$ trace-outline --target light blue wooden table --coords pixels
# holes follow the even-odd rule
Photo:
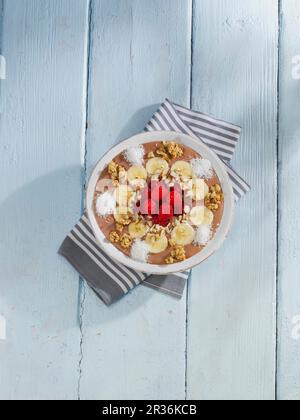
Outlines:
[[[300,399],[300,177],[300,0],[1,0],[0,45],[1,50],[0,185],[0,399],[167,399]],[[166,98],[242,125],[243,135],[236,152],[234,165],[253,187],[252,193],[238,205],[233,231],[221,251],[194,271],[185,297],[179,301],[140,286],[118,304],[107,309],[66,262],[55,254],[61,241],[81,213],[84,188],[93,164],[112,144],[141,130],[158,104]]]

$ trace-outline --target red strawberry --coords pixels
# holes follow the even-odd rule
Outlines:
[[[173,217],[173,207],[168,203],[162,203],[159,209],[159,214],[160,216]]]
[[[149,198],[151,198],[150,189],[149,191],[148,187],[144,187],[146,188],[142,189],[141,194],[141,200],[142,202],[148,199]]]
[[[167,226],[173,217],[174,215],[172,206],[171,206],[167,203],[165,203],[160,206],[158,215],[153,217],[153,222],[154,224],[158,224],[162,226]]]
[[[178,190],[174,190],[170,192],[170,203],[174,210],[174,214],[176,215],[180,215],[183,214],[183,201],[182,192],[179,192]]]
[[[141,198],[140,200],[136,202],[135,211],[136,211],[141,214],[147,214],[148,210],[148,201],[150,198],[150,196],[148,188],[144,188],[141,192]]]
[[[158,203],[151,199],[148,199],[143,202],[142,201],[140,208],[140,213],[143,215],[154,215],[158,213]]]
[[[169,189],[165,183],[161,181],[152,181],[151,184],[150,189],[151,187],[151,198],[156,201],[162,202],[163,201],[168,197]]]

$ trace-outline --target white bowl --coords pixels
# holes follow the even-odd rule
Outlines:
[[[96,165],[93,171],[88,184],[86,202],[87,213],[95,235],[101,247],[110,257],[127,266],[138,271],[151,274],[158,274],[163,275],[172,273],[185,271],[201,263],[214,253],[222,245],[228,234],[232,224],[234,211],[234,198],[232,186],[228,175],[225,166],[215,153],[199,140],[188,135],[167,131],[159,132],[145,132],[132,137],[120,143],[107,152]],[[154,141],[175,141],[191,148],[202,156],[210,161],[220,181],[224,194],[224,210],[222,219],[219,227],[214,237],[203,250],[192,257],[182,262],[169,265],[155,265],[136,261],[121,252],[107,240],[99,227],[96,220],[93,208],[93,203],[96,185],[100,175],[109,162],[128,148],[140,144],[145,144]]]

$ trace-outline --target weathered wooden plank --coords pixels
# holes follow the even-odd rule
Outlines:
[[[0,399],[72,399],[77,397],[80,338],[77,315],[78,301],[78,276],[65,261],[56,254],[61,241],[80,213],[81,189],[81,142],[85,105],[83,99],[83,71],[85,64],[87,1],[75,2],[71,0],[16,0],[4,2],[3,28],[1,32],[2,50],[7,66],[7,79],[1,82],[0,199],[0,312],[7,321],[7,339],[0,342],[1,373],[0,378]]]
[[[299,178],[300,162],[299,144],[300,126],[299,116],[300,104],[300,34],[299,30],[300,20],[300,5],[298,0],[282,0],[282,8],[280,53],[280,91],[279,160],[280,164],[279,179],[279,268],[279,278],[278,351],[278,398],[282,400],[300,400],[300,274],[300,221],[298,212],[300,204],[300,191],[297,183]]]
[[[132,134],[141,131],[158,104],[167,97],[184,104],[189,104],[191,18],[191,1],[171,0],[160,1],[156,0],[114,0],[116,1],[93,2],[91,68],[89,95],[89,128],[87,138],[87,166],[89,170],[100,156],[114,143]],[[185,398],[185,337],[186,315],[185,299],[178,301],[144,287],[139,287],[115,306],[107,308],[87,288],[83,300],[83,353],[80,395],[82,399],[99,398],[120,398]]]
[[[238,205],[233,229],[222,250],[194,271],[189,296],[188,343],[188,397],[204,399],[271,399],[275,398],[276,268],[276,171],[277,105],[277,64],[278,12],[276,0],[253,0],[249,1],[229,0],[196,0],[194,17],[193,100],[194,107],[224,119],[240,124],[243,128],[243,136],[237,149],[234,165],[253,187],[252,193]]]

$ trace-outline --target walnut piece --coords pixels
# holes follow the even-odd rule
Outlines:
[[[165,147],[163,143],[162,143],[156,151],[156,155],[164,159],[168,162],[170,161],[170,158],[166,148]]]
[[[221,186],[219,184],[215,184],[209,188],[209,192],[205,198],[205,206],[210,210],[214,212],[218,210],[224,198],[224,194],[223,194]]]
[[[180,262],[186,260],[186,255],[184,246],[178,246],[173,250],[171,251],[171,255],[165,259],[166,264],[172,264],[178,262]]]
[[[108,166],[108,171],[110,175],[113,182],[114,186],[117,186],[119,182],[123,183],[124,182],[127,180],[127,173],[124,167],[123,167],[114,161],[111,161]]]
[[[171,252],[171,256],[177,260],[178,261],[184,261],[186,258],[185,248],[182,246],[178,246]]]
[[[131,223],[133,217],[134,216],[129,213],[118,212],[114,214],[114,216],[115,220],[118,225],[127,226]]]
[[[131,247],[132,243],[132,238],[127,234],[123,234],[120,239],[120,244],[122,248],[127,249]]]
[[[109,236],[109,238],[112,244],[113,243],[118,243],[120,241],[120,237],[118,233],[116,231],[112,231]]]
[[[124,229],[124,225],[117,223],[116,224],[116,230],[121,233],[122,233]]]
[[[171,256],[170,256],[166,258],[165,261],[166,264],[173,264],[175,262],[173,257]]]
[[[155,152],[156,156],[160,157],[164,159],[168,162],[172,159],[180,158],[183,154],[184,153],[182,147],[178,144],[174,142],[162,142],[156,150]]]
[[[182,157],[183,153],[183,150],[181,146],[180,148],[180,145],[174,142],[166,142],[165,141],[164,146],[171,158],[178,158]]]

